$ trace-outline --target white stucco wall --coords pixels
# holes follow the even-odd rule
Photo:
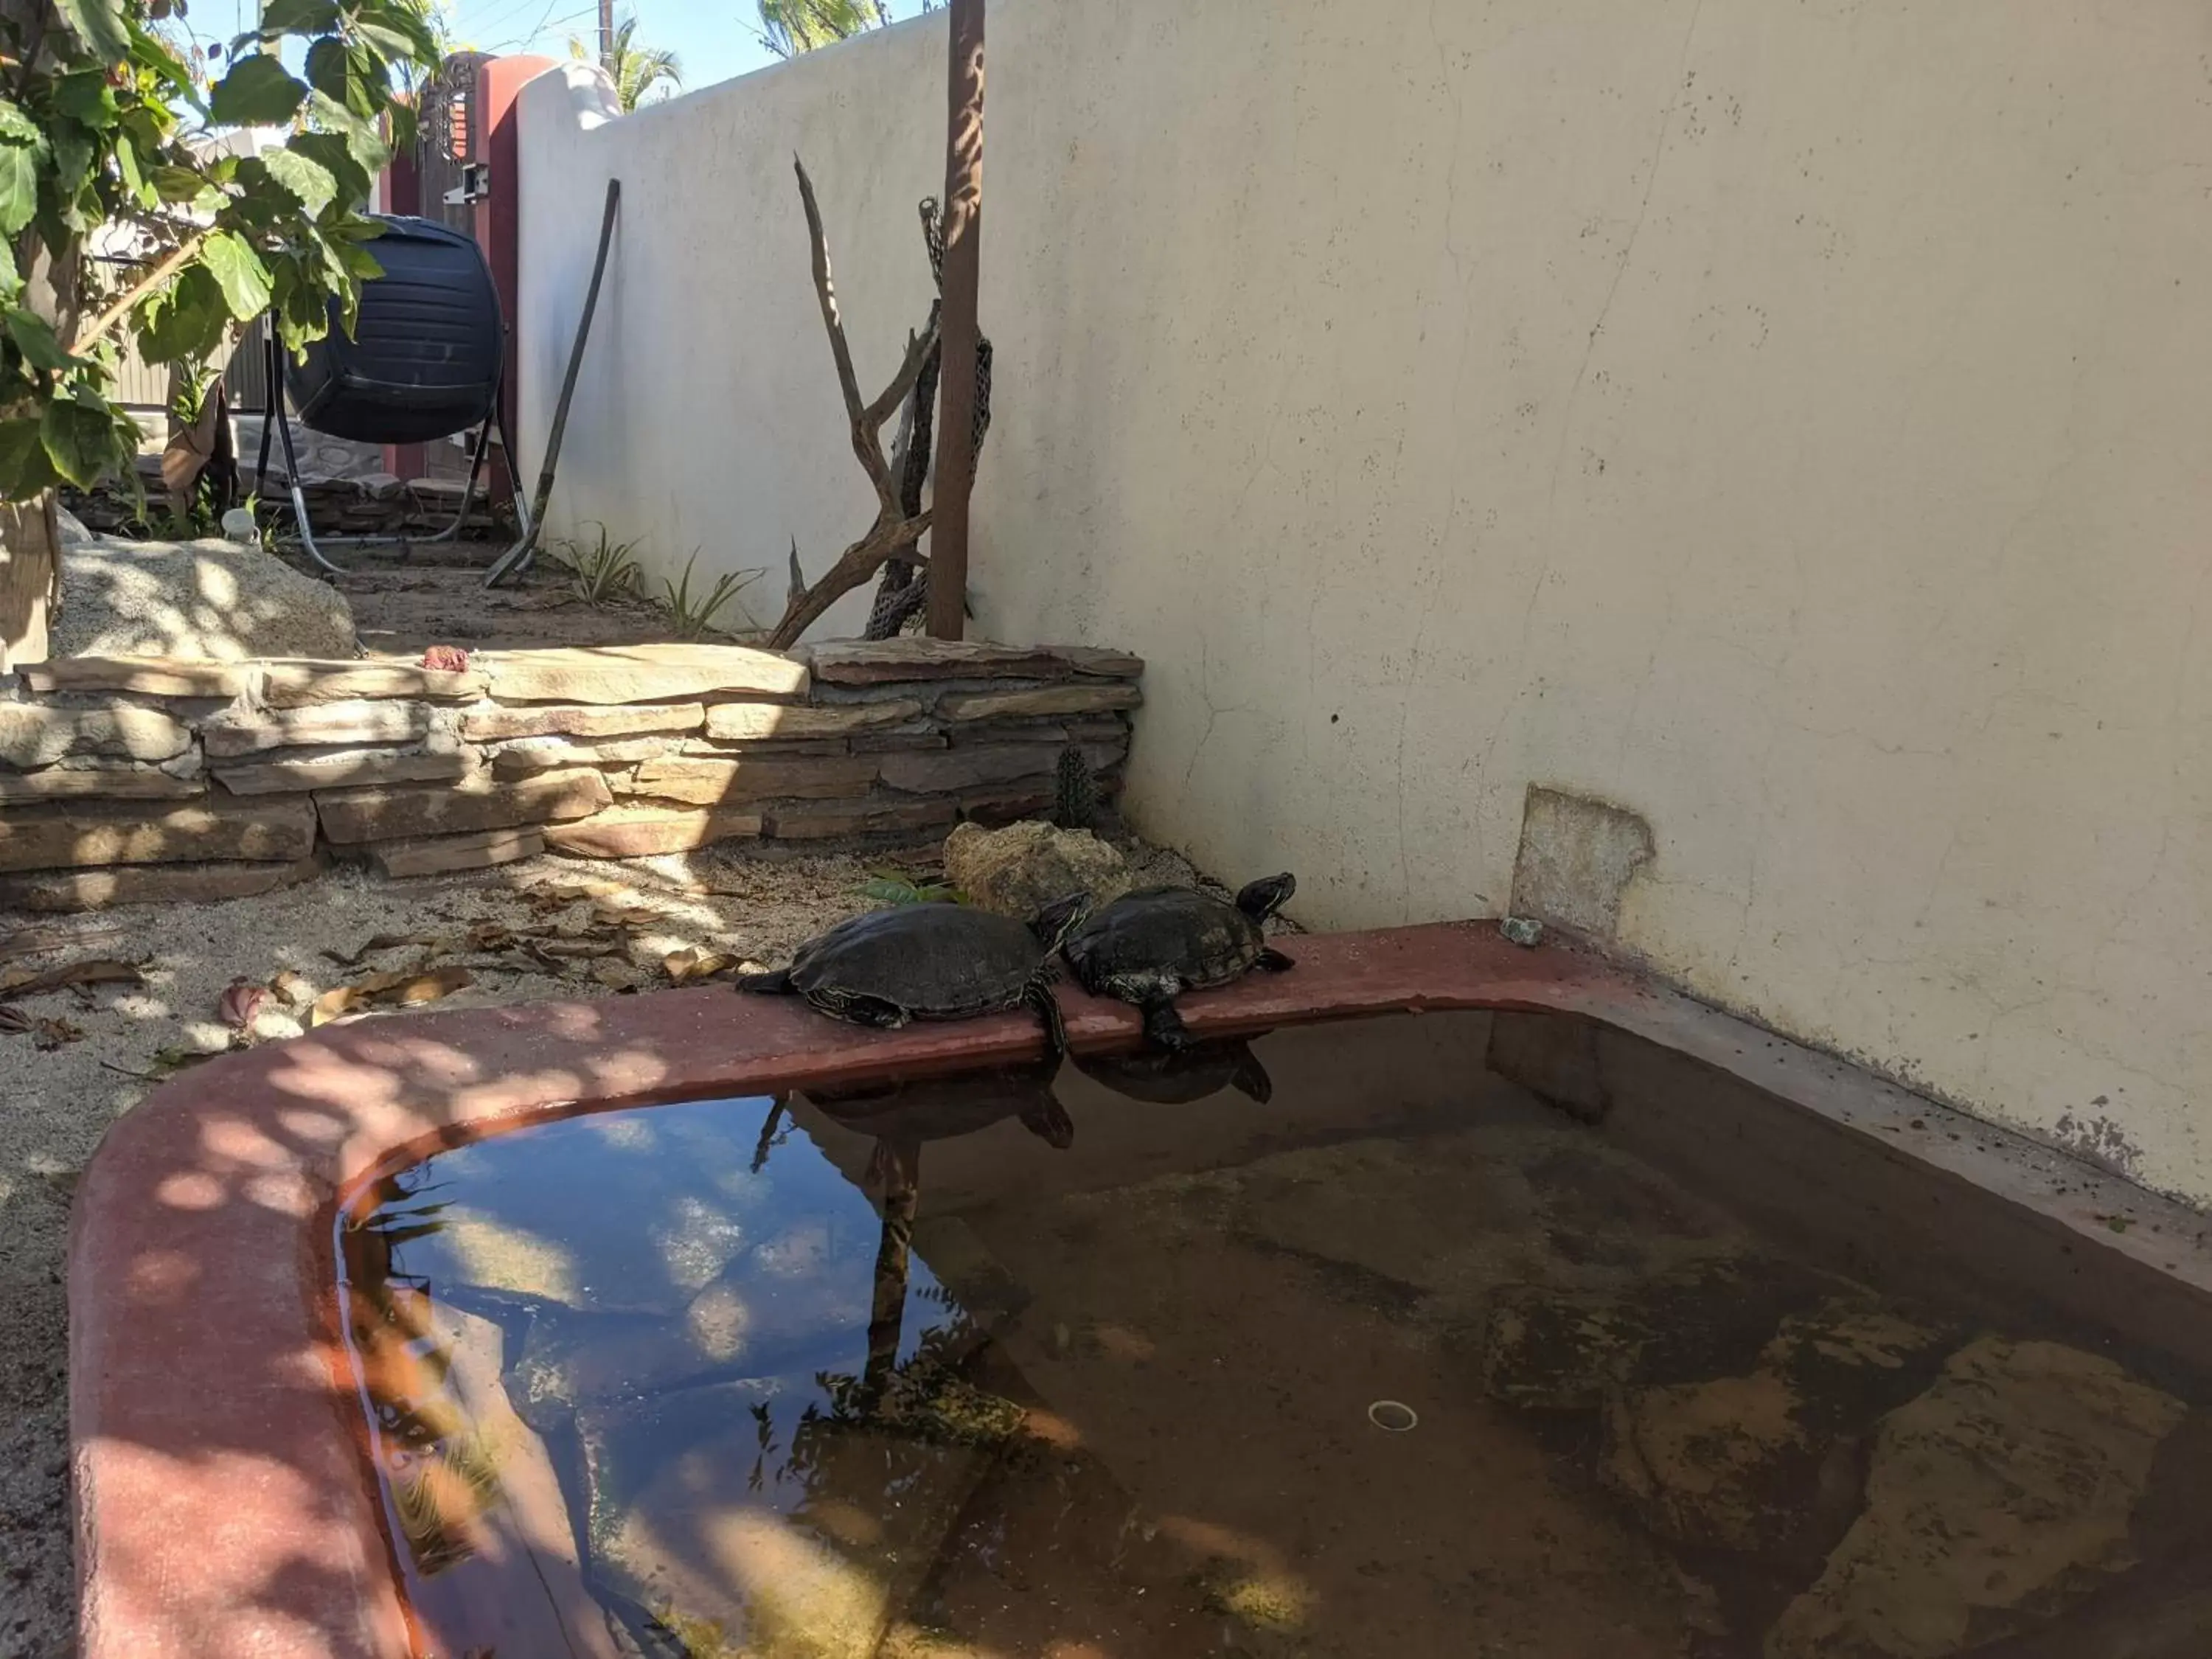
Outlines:
[[[617,541],[635,538],[654,591],[697,550],[695,589],[729,569],[766,568],[741,599],[763,623],[781,614],[793,538],[809,574],[818,574],[872,523],[876,499],[853,453],[809,268],[809,247],[792,161],[804,156],[823,210],[837,289],[864,398],[874,398],[896,372],[933,295],[915,204],[942,188],[945,51],[942,30],[926,19],[834,53],[823,53],[619,117],[595,68],[566,64],[526,87],[518,106],[522,160],[518,347],[518,418],[526,473],[534,479],[581,309],[610,175],[623,182],[618,235],[559,461],[550,533],[592,539],[600,522]],[[857,634],[866,615],[865,593],[833,610],[819,632]]]
[[[1290,866],[1310,925],[1341,926],[1492,912],[1505,902],[1528,782],[1603,795],[1650,820],[1657,857],[1627,896],[1623,940],[1693,989],[2027,1128],[2092,1146],[2159,1188],[2212,1196],[2212,14],[2193,0],[1504,0],[1486,6],[1310,0],[1000,0],[992,11],[983,325],[997,343],[996,421],[978,482],[976,580],[983,632],[1125,645],[1151,661],[1128,801],[1139,823],[1232,879]],[[633,117],[586,139],[557,138],[544,85],[525,100],[531,158],[558,156],[558,179],[527,183],[523,338],[538,386],[545,311],[566,319],[607,164],[632,192],[613,316],[568,452],[565,507],[774,566],[791,531],[818,562],[865,525],[868,497],[843,445],[787,170],[796,144],[821,185],[866,380],[880,382],[926,296],[911,206],[941,173],[941,18]]]

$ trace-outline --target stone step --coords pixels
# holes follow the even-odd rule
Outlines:
[[[547,845],[555,850],[592,858],[628,859],[685,851],[722,841],[757,838],[764,822],[759,811],[676,806],[642,802],[625,802],[586,818],[547,827],[544,833]]]
[[[312,798],[326,837],[339,845],[520,827],[585,817],[613,801],[605,779],[597,770],[577,769],[505,781],[479,773],[457,784],[410,786],[319,792]]]
[[[315,811],[305,798],[239,801],[210,795],[204,804],[163,807],[125,802],[40,805],[15,809],[0,815],[0,871],[81,869],[102,866],[178,863],[211,860],[293,861],[307,857],[314,848]]]
[[[741,647],[689,644],[643,644],[483,653],[474,660],[488,681],[491,696],[501,702],[629,704],[748,692],[797,698],[807,692],[810,677],[804,665],[780,654]]]
[[[123,904],[213,902],[260,895],[313,879],[327,866],[319,854],[289,862],[205,862],[170,865],[124,866],[74,871],[41,871],[0,878],[0,906],[34,913],[70,913]]]
[[[0,702],[0,763],[24,770],[45,767],[70,756],[106,755],[154,762],[173,759],[191,746],[191,732],[181,722],[160,711],[129,706],[82,708]]]

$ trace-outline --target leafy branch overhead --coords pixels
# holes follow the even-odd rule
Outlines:
[[[148,362],[183,365],[196,379],[244,321],[270,309],[284,344],[295,350],[356,316],[361,282],[380,272],[368,243],[376,230],[359,212],[393,144],[411,136],[403,85],[436,58],[435,38],[421,0],[266,0],[259,26],[229,44],[226,71],[207,87],[165,37],[162,23],[178,0],[0,0],[0,497],[23,501],[62,481],[83,487],[130,464],[139,434],[112,399],[118,330],[129,329]],[[103,228],[132,234],[141,261],[115,292],[100,292],[81,249]],[[219,140],[241,126],[288,130],[282,146],[244,155]]]

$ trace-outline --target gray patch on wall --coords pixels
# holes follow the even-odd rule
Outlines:
[[[1611,940],[1617,933],[1623,894],[1632,878],[1655,857],[1655,840],[1647,821],[1632,811],[1592,798],[1531,784],[1525,796],[1523,825],[1516,865],[1510,909],[1515,915],[1532,916],[1596,940]]]

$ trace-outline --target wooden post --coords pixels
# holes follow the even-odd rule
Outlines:
[[[969,553],[969,501],[974,473],[985,70],[985,0],[951,0],[950,16],[949,123],[945,215],[945,229],[939,446],[931,548],[928,634],[934,638],[957,640],[963,635]]]

